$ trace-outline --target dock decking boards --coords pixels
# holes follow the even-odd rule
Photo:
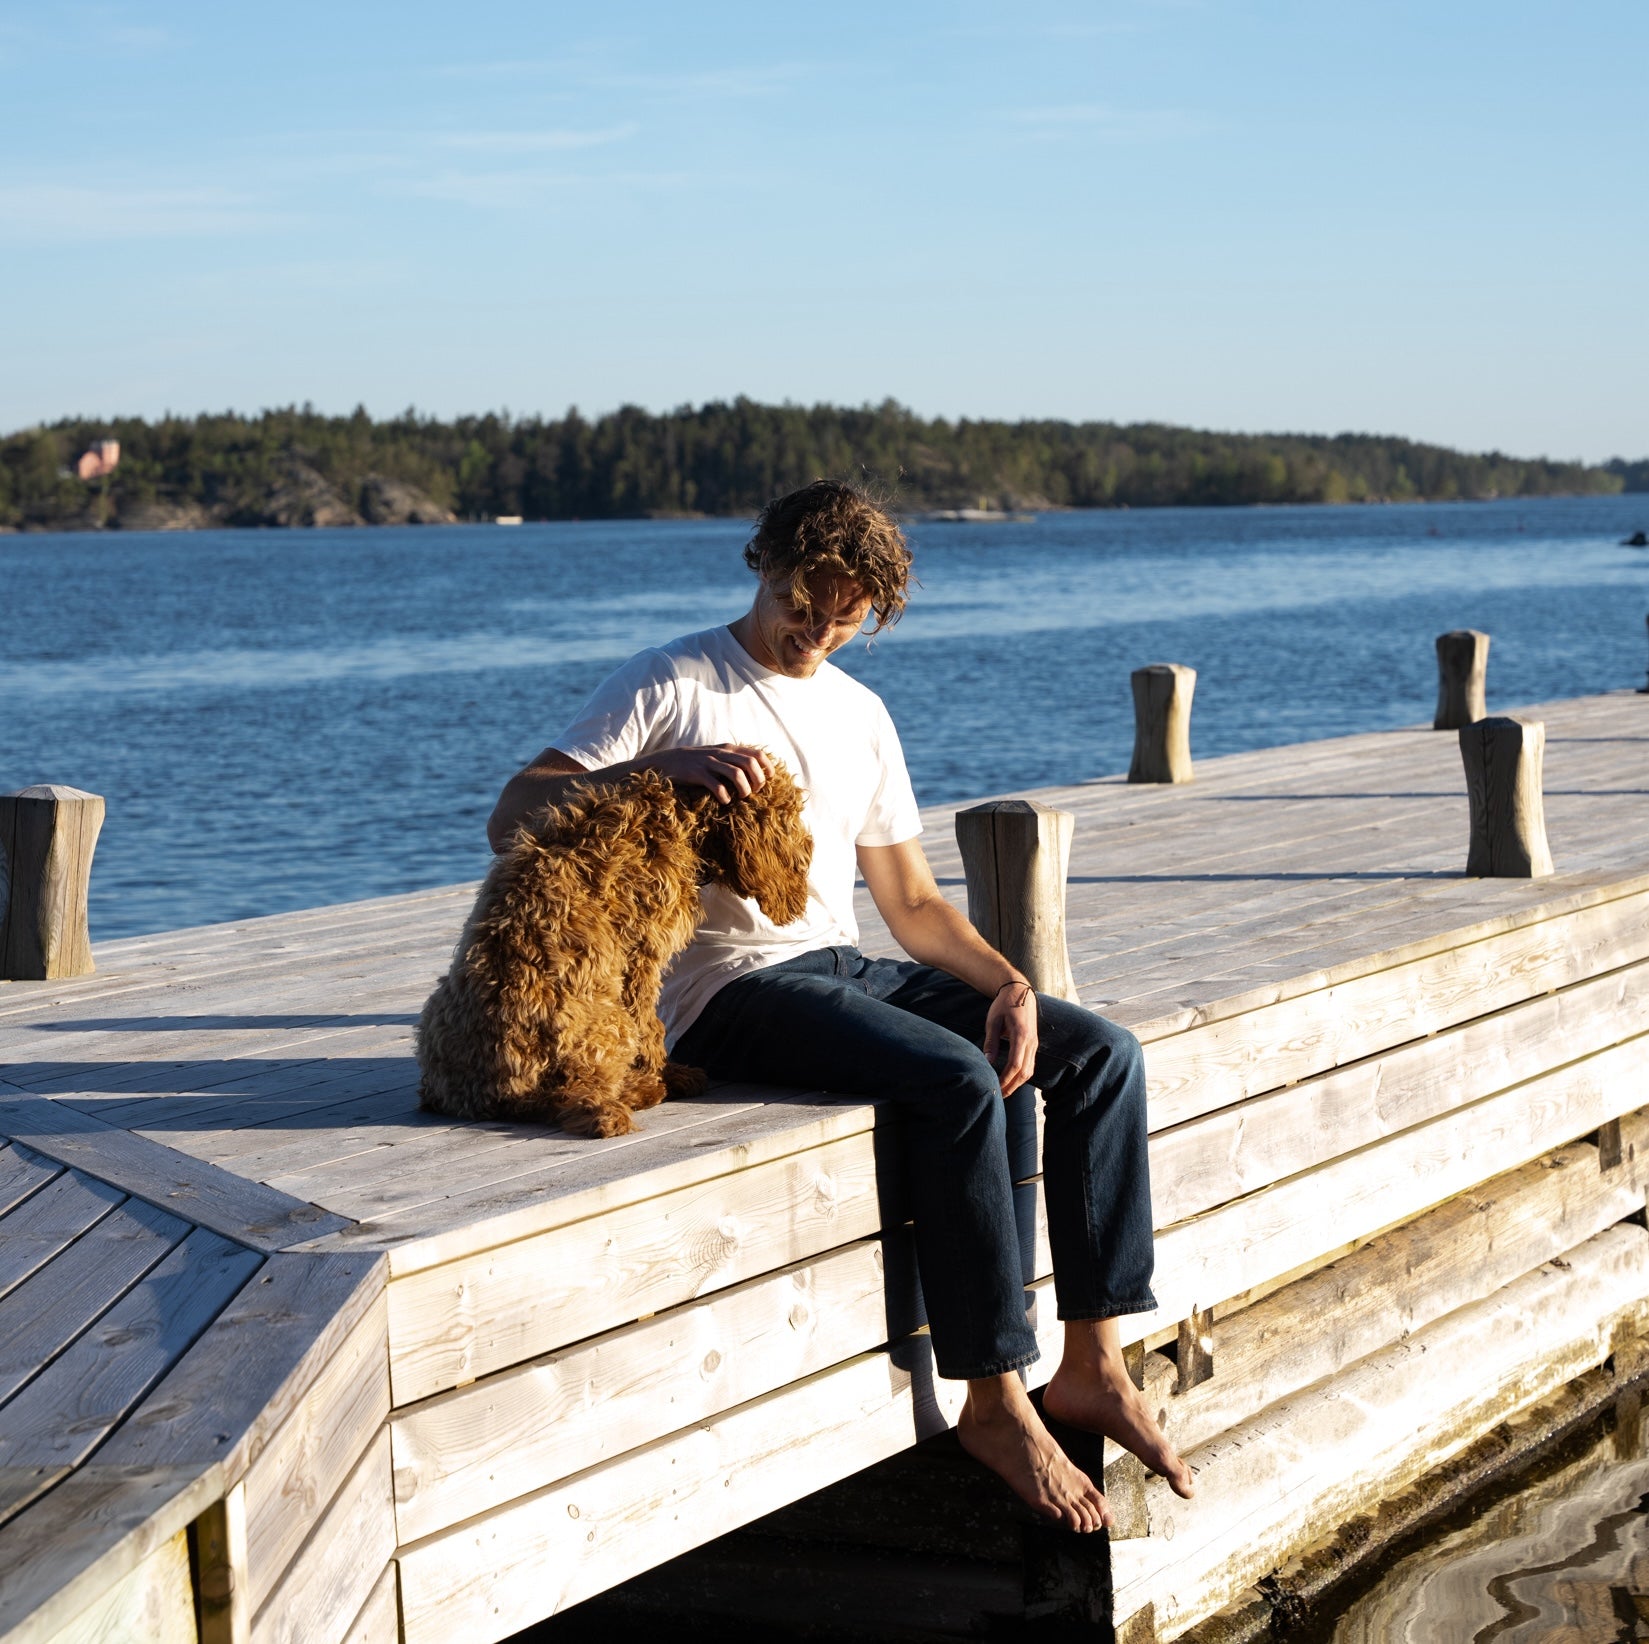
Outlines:
[[[897,1450],[953,1419],[957,1389],[933,1381],[898,1230],[882,1230],[877,1167],[894,1138],[853,1094],[729,1087],[645,1113],[637,1134],[600,1143],[512,1125],[458,1123],[418,1112],[411,1026],[459,931],[472,886],[100,944],[93,977],[0,987],[0,1641],[35,1644],[94,1614],[148,1614],[176,1599],[180,1534],[221,1591],[207,1628],[227,1639],[369,1639],[494,1638]],[[1546,824],[1558,872],[1544,881],[1466,880],[1467,806],[1457,738],[1428,730],[1381,733],[1199,762],[1194,784],[1152,789],[1109,778],[1036,794],[1076,815],[1068,888],[1070,959],[1083,1001],[1138,1031],[1147,1048],[1162,1309],[1127,1326],[1152,1348],[1195,1312],[1215,1317],[1214,1377],[1176,1395],[1169,1359],[1148,1352],[1146,1373],[1208,1470],[1210,1509],[1201,1520],[1155,1495],[1188,1558],[1171,1574],[1146,1540],[1123,1553],[1118,1582],[1172,1636],[1255,1575],[1216,1503],[1243,1489],[1311,1495],[1309,1455],[1228,1487],[1244,1423],[1327,1433],[1303,1389],[1318,1376],[1358,1376],[1374,1402],[1388,1398],[1406,1331],[1500,1343],[1500,1407],[1549,1380],[1512,1324],[1526,1291],[1573,1322],[1550,1365],[1581,1367],[1649,1289],[1643,1240],[1615,1227],[1645,1203],[1637,1162],[1609,1171],[1586,1135],[1649,1104],[1649,703],[1626,692],[1546,706]],[[1336,1428],[1349,1471],[1427,1464],[1478,1420],[1466,1391],[1415,1419],[1406,1460]],[[1274,1348],[1288,1308],[1343,1305],[1332,1353]],[[925,813],[928,850],[947,896],[964,901],[948,806]],[[1057,1339],[1041,1234],[1031,1285],[1045,1352]],[[1469,1281],[1435,1252],[1450,1239],[1479,1254]],[[889,951],[887,934],[860,893],[865,950]],[[1581,1275],[1552,1303],[1554,1258]],[[1040,1221],[1034,1165],[1020,1195]]]

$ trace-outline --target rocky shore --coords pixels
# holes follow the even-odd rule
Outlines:
[[[140,498],[96,499],[82,514],[41,528],[73,531],[80,530],[179,531],[218,527],[333,528],[371,525],[452,524],[458,516],[413,484],[379,474],[367,474],[357,486],[342,488],[327,481],[316,469],[300,461],[292,461],[262,497],[249,499],[243,494],[230,501],[206,503],[193,499]]]

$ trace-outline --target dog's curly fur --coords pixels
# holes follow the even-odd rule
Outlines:
[[[699,885],[712,881],[755,900],[768,918],[782,927],[804,915],[813,842],[802,820],[802,794],[780,764],[757,792],[724,805],[699,787],[679,790],[657,773],[643,772],[613,783],[577,783],[567,803],[545,808],[521,826],[486,878],[458,943],[451,969],[426,1002],[415,1033],[423,1108],[462,1118],[558,1119],[565,1130],[584,1136],[616,1136],[634,1129],[632,1112],[706,1087],[703,1073],[668,1061],[656,1005],[664,967],[689,942],[700,913]]]

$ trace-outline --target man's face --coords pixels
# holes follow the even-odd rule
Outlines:
[[[796,678],[811,677],[824,659],[850,641],[859,632],[871,609],[871,597],[857,583],[843,576],[822,577],[808,589],[812,598],[804,609],[793,603],[788,584],[761,581],[751,613],[751,626],[758,648],[757,661],[777,672]]]

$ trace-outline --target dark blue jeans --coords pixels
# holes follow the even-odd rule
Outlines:
[[[1039,1357],[1026,1312],[1004,1100],[982,1045],[989,999],[949,974],[911,961],[868,959],[854,948],[820,949],[739,978],[721,989],[674,1047],[672,1058],[722,1079],[774,1083],[884,1098],[899,1113],[917,1262],[939,1375],[973,1379],[1020,1368]],[[1059,1318],[1096,1319],[1152,1309],[1153,1251],[1142,1052],[1132,1034],[1079,1006],[1038,994],[1039,1045],[1034,1079],[1045,1104],[1043,1179]]]

